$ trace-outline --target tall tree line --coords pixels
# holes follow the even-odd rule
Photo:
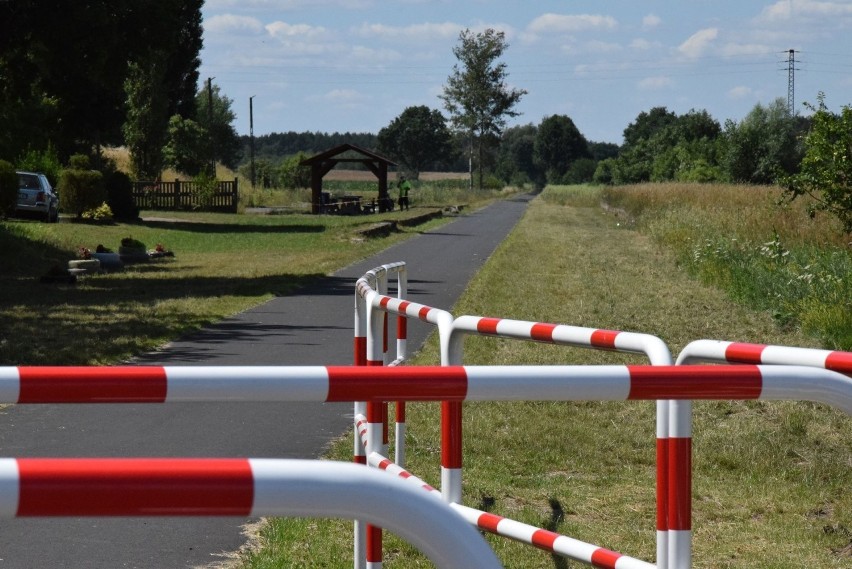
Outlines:
[[[16,0],[12,2],[0,2],[0,21],[4,30],[0,35],[0,156],[13,160],[28,150],[44,150],[49,143],[62,158],[78,151],[87,151],[94,145],[121,144],[123,140],[122,128],[127,114],[125,83],[134,65],[148,65],[155,60],[162,74],[161,87],[167,95],[166,115],[194,116],[200,52],[202,44],[201,9],[204,0],[84,0],[77,2],[54,0]]]
[[[281,158],[294,155],[300,152],[312,154],[321,152],[345,143],[353,144],[372,151],[377,148],[377,135],[373,133],[366,133],[338,132],[330,133],[306,131],[302,132],[289,131],[280,133],[275,132],[255,137],[255,150],[256,156],[270,159]],[[247,159],[250,154],[250,137],[244,134],[240,139],[243,157]]]

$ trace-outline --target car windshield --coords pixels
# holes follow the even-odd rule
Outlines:
[[[18,177],[19,185],[19,189],[39,189],[38,179],[36,175],[26,174],[19,174]]]

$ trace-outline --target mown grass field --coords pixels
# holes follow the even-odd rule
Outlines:
[[[74,222],[65,218],[57,225],[22,219],[0,221],[0,359],[4,364],[49,365],[109,364],[155,348],[170,340],[279,295],[286,294],[321,277],[444,221],[436,220],[377,239],[362,238],[359,231],[378,222],[415,216],[429,210],[416,204],[412,211],[360,216],[264,215],[237,215],[188,212],[143,212],[143,222],[100,225]],[[94,251],[99,244],[116,251],[125,236],[144,242],[150,251],[159,243],[174,253],[174,258],[127,266],[126,271],[81,278],[76,285],[46,284],[39,281],[51,268],[64,269],[82,246]],[[499,191],[471,195],[459,194],[452,197],[477,205],[500,198]]]
[[[750,242],[759,246],[778,237],[789,251],[795,243],[782,229],[825,236],[810,245],[840,258],[849,253],[826,220],[808,227],[803,220],[780,221],[798,210],[770,216],[768,225],[758,210],[773,212],[766,202],[738,187],[666,187],[600,189],[552,186],[531,204],[527,215],[475,278],[453,312],[649,333],[664,339],[675,354],[690,341],[703,338],[808,347],[824,346],[833,333],[812,330],[800,319],[748,300],[716,278],[701,282],[703,273],[684,261],[683,251],[701,245],[687,225],[707,232],[713,238],[730,240],[735,229],[751,232]],[[794,402],[698,402],[694,410],[694,568],[842,568],[852,564],[852,418],[822,405]],[[650,403],[529,403],[466,403],[464,425],[464,503],[654,562],[654,405]],[[257,537],[260,549],[242,553],[241,567],[351,567],[351,523],[325,520],[272,520]],[[640,357],[489,338],[467,339],[465,363],[482,365],[642,363]],[[435,403],[408,405],[408,467],[432,485],[440,485],[439,410]],[[487,537],[508,568],[558,568],[581,566],[499,538]],[[404,543],[390,535],[385,542],[385,567],[413,568],[432,566]],[[433,336],[412,364],[437,364],[438,342]],[[346,436],[328,452],[328,459],[350,461],[352,441]],[[599,206],[604,198],[610,202],[608,212]],[[849,295],[840,299],[848,311]],[[682,207],[679,214],[664,212]]]

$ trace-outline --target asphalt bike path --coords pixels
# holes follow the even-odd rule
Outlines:
[[[409,300],[450,311],[471,278],[522,217],[531,196],[525,195],[496,203],[399,244],[323,279],[315,287],[277,298],[211,326],[190,337],[173,342],[160,351],[138,358],[139,365],[348,365],[352,364],[354,282],[368,270],[386,263],[404,260],[408,266]],[[352,425],[352,403],[239,403],[180,403],[157,405],[19,405],[0,410],[0,457],[205,457],[316,458]],[[91,518],[17,519],[0,521],[0,568],[180,568],[206,566],[221,562],[245,543],[246,518]],[[409,353],[418,350],[433,327],[412,319],[408,326]]]

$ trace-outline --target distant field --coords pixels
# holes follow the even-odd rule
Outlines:
[[[340,170],[335,169],[329,172],[323,179],[338,181],[374,181],[376,178],[374,174],[368,171]],[[425,182],[443,180],[448,180],[467,179],[469,174],[465,172],[421,172],[419,178],[420,180]],[[395,179],[395,173],[389,173],[390,178]]]

